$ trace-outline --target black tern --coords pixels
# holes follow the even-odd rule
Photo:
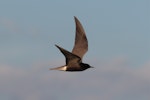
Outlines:
[[[59,67],[54,68],[50,68],[50,70],[54,70],[67,71],[81,71],[85,70],[89,68],[94,68],[88,64],[84,63],[82,63],[82,59],[84,55],[88,50],[88,41],[84,30],[79,20],[75,17],[74,16],[76,28],[76,33],[74,46],[72,52],[72,53],[68,51],[57,45],[55,45],[65,57],[66,59],[66,65]]]

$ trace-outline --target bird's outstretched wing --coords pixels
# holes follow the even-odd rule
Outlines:
[[[74,63],[80,62],[81,60],[81,58],[76,55],[75,55],[70,52],[66,50],[61,47],[58,46],[58,45],[54,45],[62,52],[66,59],[66,65],[72,65]]]
[[[74,54],[78,56],[82,59],[82,58],[87,51],[88,49],[88,41],[84,30],[79,20],[75,17],[74,16],[76,27],[76,33],[74,46],[72,52]]]

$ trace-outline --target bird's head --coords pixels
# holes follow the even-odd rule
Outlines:
[[[86,69],[91,68],[95,68],[89,65],[90,64],[81,63],[82,68]]]

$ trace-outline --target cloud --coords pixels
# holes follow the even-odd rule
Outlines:
[[[149,73],[150,69],[150,61],[148,62],[141,67],[136,70],[135,74],[141,78],[147,80],[147,79],[150,80],[150,76],[149,78],[150,74],[150,71]]]
[[[142,66],[138,68],[131,68],[127,63],[126,65],[127,60],[123,58],[115,58],[115,59],[108,61],[105,63],[94,69],[90,69],[81,73],[81,72],[70,73],[70,72],[49,71],[47,67],[51,63],[40,63],[34,64],[29,68],[20,68],[12,66],[6,65],[0,65],[0,93],[4,95],[0,98],[2,99],[6,97],[6,96],[10,98],[12,99],[10,100],[42,100],[40,99],[47,100],[59,100],[57,99],[66,100],[82,100],[80,99],[89,100],[101,100],[99,99],[106,100],[149,100],[150,96],[149,94],[150,92],[150,77],[149,79],[150,74],[148,72],[150,68],[150,63],[149,62]],[[55,62],[51,62],[52,65]]]
[[[3,26],[1,27],[2,29],[0,30],[4,30],[8,33],[9,33],[13,34],[11,33],[15,34],[13,33],[21,34],[29,34],[35,36],[40,34],[40,28],[35,25],[36,26],[31,25],[25,26],[25,24],[21,23],[23,24],[20,24],[15,20],[8,18],[1,18],[0,16],[0,26]]]
[[[18,32],[19,30],[19,28],[16,22],[10,19],[6,18],[0,18],[0,22],[3,27],[6,27],[4,28],[12,32]]]

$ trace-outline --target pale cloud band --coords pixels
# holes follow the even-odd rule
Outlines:
[[[80,100],[82,99],[87,100],[92,100],[90,99],[97,100],[101,99],[104,100],[139,100],[149,100],[150,96],[149,94],[150,92],[150,72],[149,74],[150,66],[150,62],[148,62],[144,65],[140,67],[135,69],[125,65],[124,60],[114,59],[116,60],[113,59],[102,66],[94,69],[97,69],[95,70],[89,70],[82,73],[68,73],[56,71],[50,71],[42,66],[42,64],[38,66],[39,65],[33,66],[34,67],[24,69],[16,67],[4,65],[0,65],[0,91],[1,97],[9,100],[11,97],[11,100],[42,100],[40,99],[46,100],[55,99],[68,100],[72,99],[73,100]]]

